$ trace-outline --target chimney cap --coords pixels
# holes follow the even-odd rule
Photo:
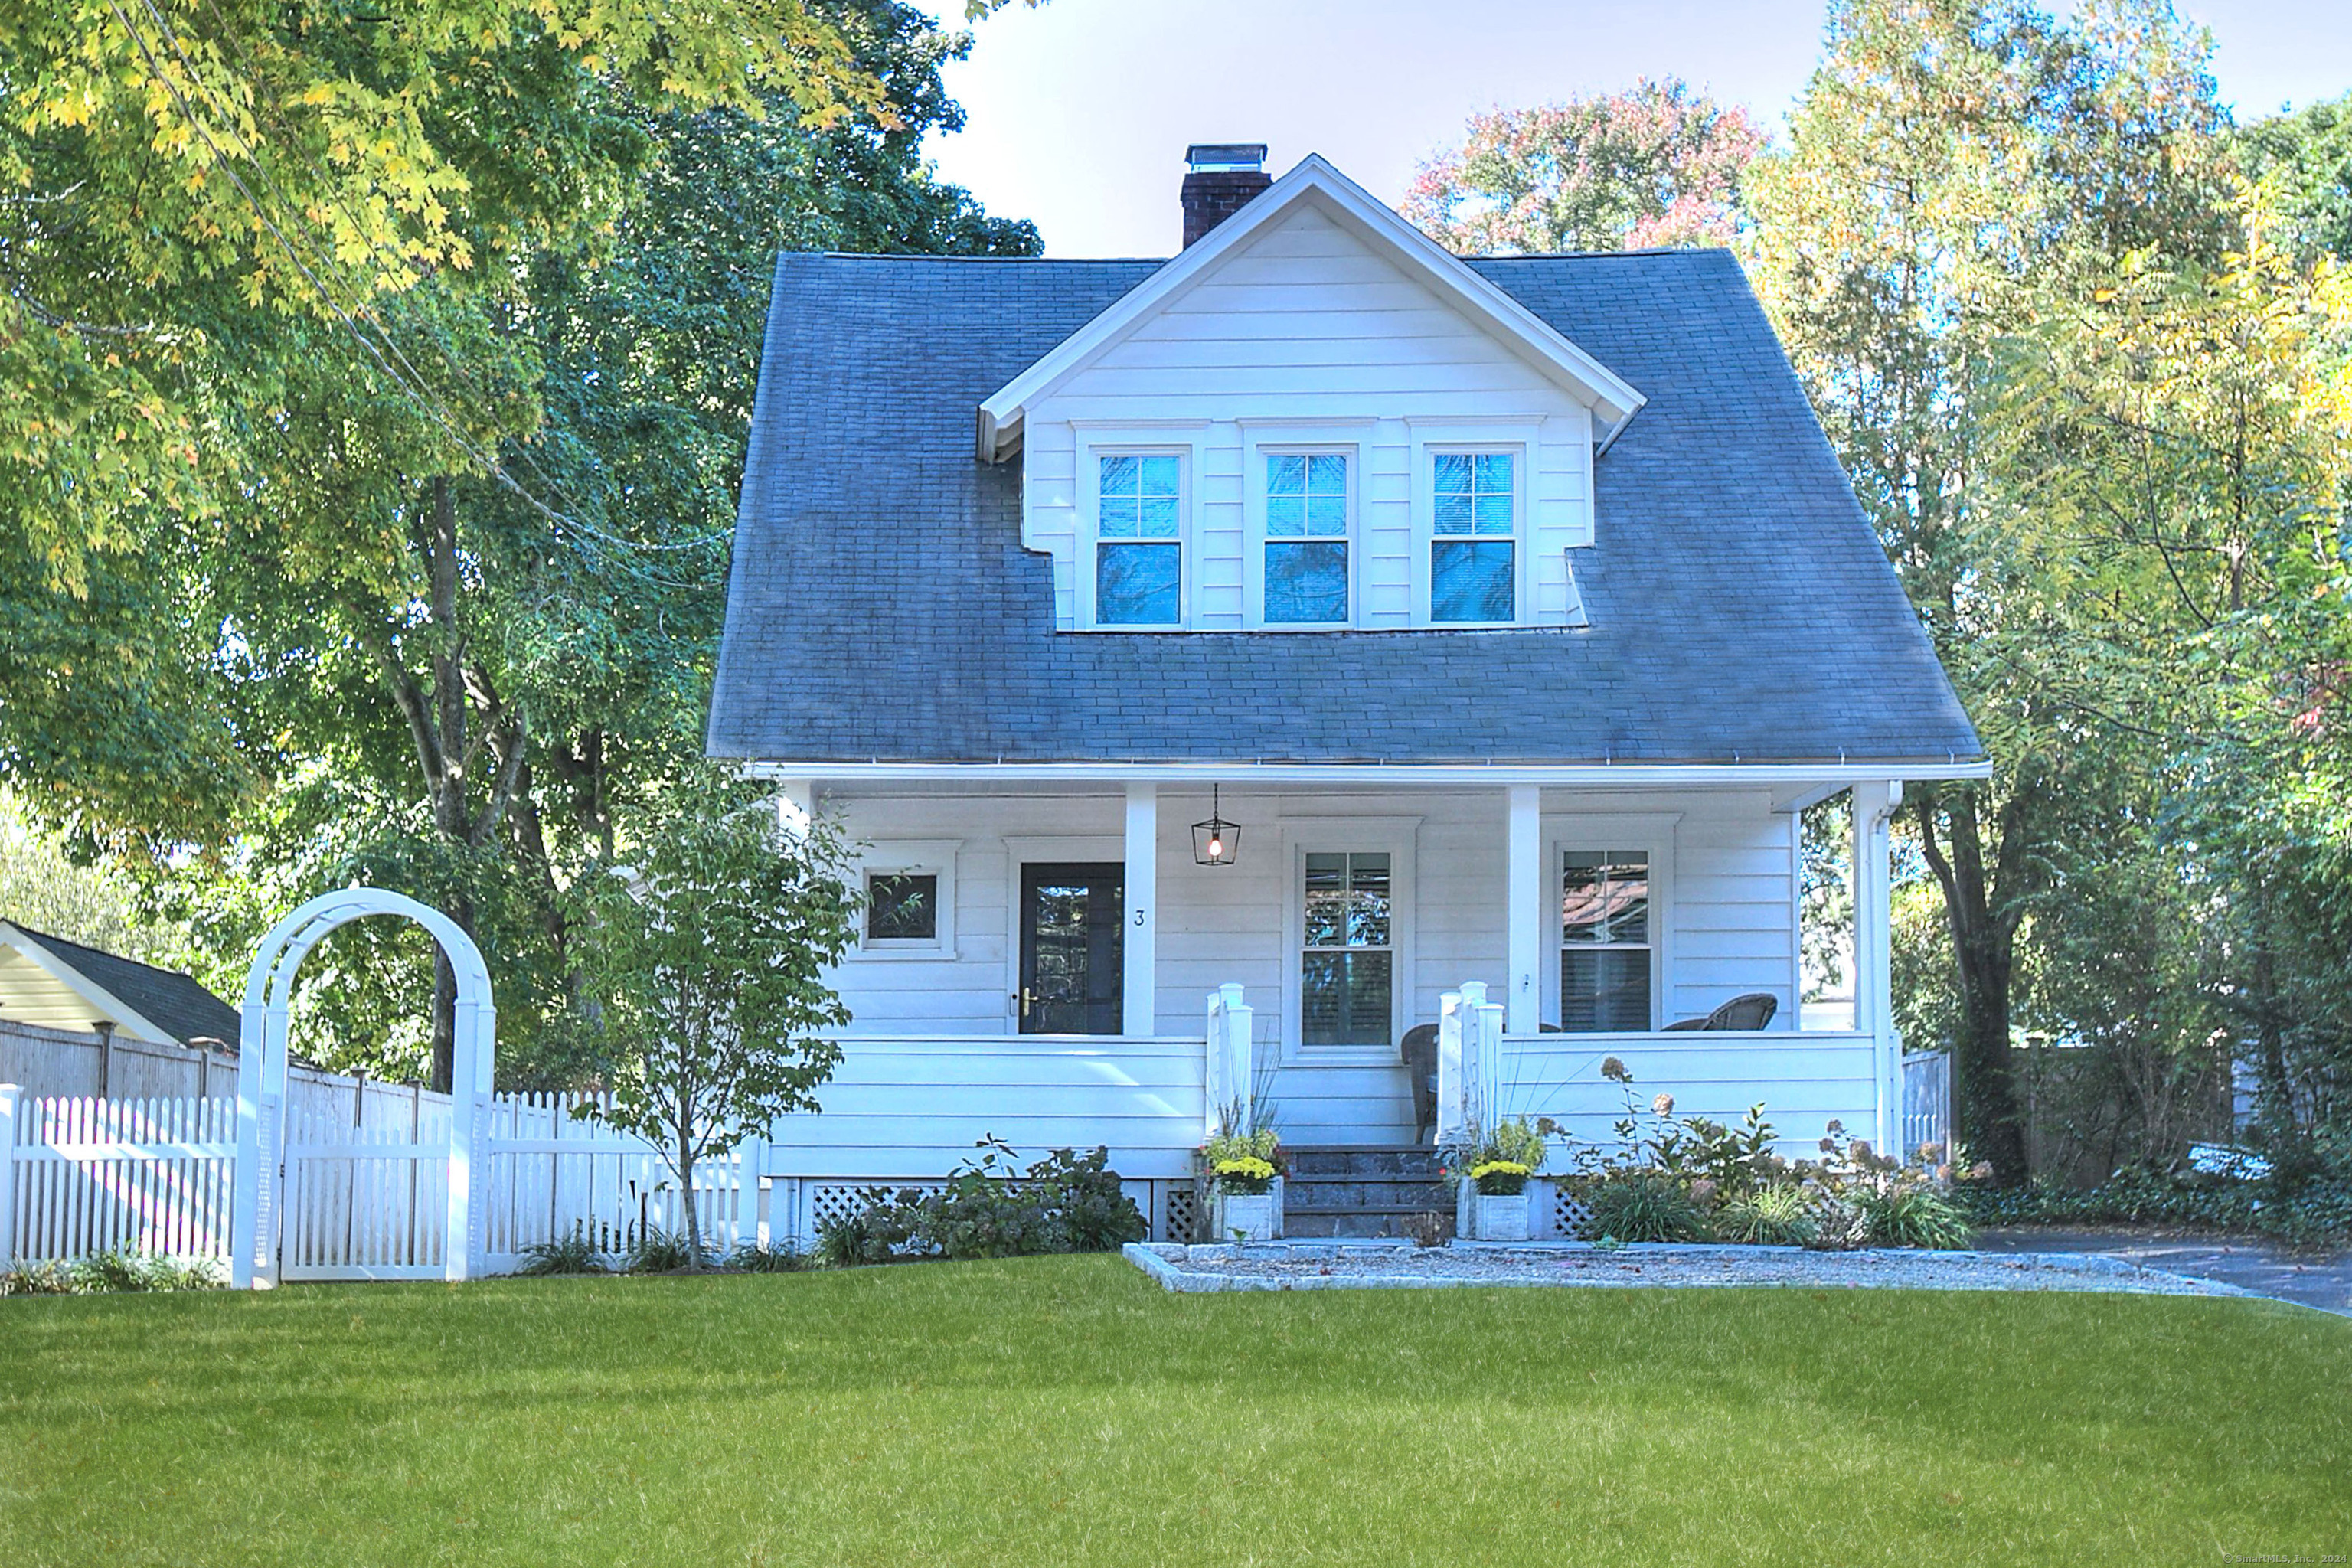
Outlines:
[[[1262,169],[1269,151],[1266,143],[1196,143],[1188,145],[1186,158],[1188,168],[1194,172],[1256,171]]]

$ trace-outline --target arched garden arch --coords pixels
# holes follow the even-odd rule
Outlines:
[[[278,1282],[289,1168],[287,1154],[288,1018],[296,974],[308,952],[333,930],[352,921],[379,915],[402,916],[426,930],[449,961],[457,984],[451,1103],[446,1139],[368,1147],[369,1159],[446,1163],[446,1201],[440,1219],[440,1278],[460,1282],[478,1271],[483,1255],[478,1184],[473,1180],[477,1152],[484,1146],[493,1085],[495,1016],[487,966],[476,943],[449,917],[398,892],[353,887],[314,897],[278,922],[263,940],[249,972],[242,1000],[237,1100],[237,1140],[232,1205],[231,1284],[239,1289],[268,1289]]]

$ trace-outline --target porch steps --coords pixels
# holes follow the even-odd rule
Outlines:
[[[1454,1205],[1439,1177],[1436,1151],[1427,1146],[1368,1145],[1294,1147],[1285,1151],[1288,1167],[1285,1180],[1284,1235],[1295,1238],[1404,1237],[1433,1223],[1443,1234],[1451,1235]]]

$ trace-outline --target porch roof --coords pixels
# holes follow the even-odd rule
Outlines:
[[[799,763],[1866,763],[1945,764],[1979,756],[1980,747],[1739,268],[1727,252],[1683,251],[1475,260],[1475,270],[1644,390],[1649,403],[1595,464],[1597,543],[1574,554],[1590,629],[1057,635],[1048,560],[1021,546],[1019,466],[980,464],[971,452],[973,406],[1155,270],[1159,263],[784,255],[778,262],[707,739],[713,756]]]

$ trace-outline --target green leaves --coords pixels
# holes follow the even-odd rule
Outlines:
[[[815,1091],[840,1058],[829,1033],[849,1022],[849,1013],[824,981],[824,971],[841,961],[854,937],[858,898],[846,882],[847,855],[827,823],[799,837],[780,830],[773,805],[709,768],[671,799],[643,837],[626,847],[626,862],[598,867],[577,885],[582,962],[595,1034],[608,1054],[614,1105],[604,1118],[661,1146],[682,1186],[691,1189],[697,1162],[724,1152],[781,1114],[818,1110]]]

